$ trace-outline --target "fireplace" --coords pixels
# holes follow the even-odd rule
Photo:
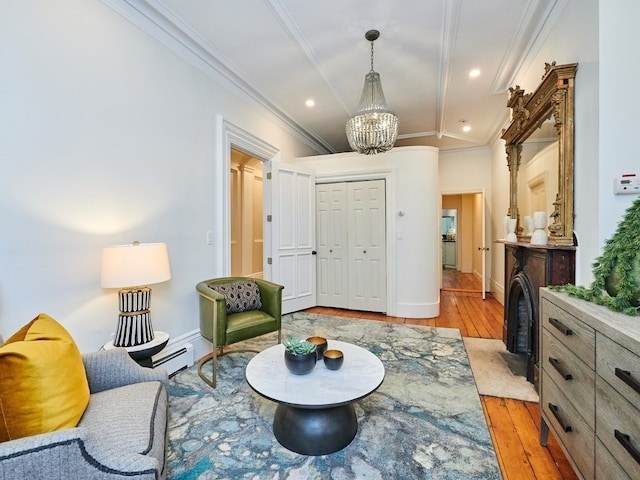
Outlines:
[[[538,359],[539,292],[539,288],[550,285],[557,285],[575,282],[575,246],[534,246],[524,243],[505,243],[505,299],[503,337],[508,351],[520,355],[526,363],[527,380],[537,387],[539,374]]]

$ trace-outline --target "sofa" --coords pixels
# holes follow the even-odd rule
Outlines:
[[[135,363],[123,347],[81,355],[89,387],[89,400],[77,426],[7,441],[0,443],[0,480],[105,479],[140,479],[157,480],[166,478],[166,442],[168,413],[167,372],[163,370],[144,368]]]

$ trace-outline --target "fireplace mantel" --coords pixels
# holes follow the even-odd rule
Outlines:
[[[533,245],[522,242],[500,242],[505,244],[505,294],[503,339],[509,352],[526,355],[527,367],[527,379],[537,387],[539,374],[538,359],[539,288],[551,285],[560,285],[575,282],[575,246],[553,245]]]

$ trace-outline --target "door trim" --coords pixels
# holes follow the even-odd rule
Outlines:
[[[214,161],[213,198],[214,212],[221,212],[213,218],[213,226],[217,241],[214,245],[214,257],[213,276],[230,276],[231,266],[230,181],[231,155],[230,151],[232,147],[246,153],[263,162],[263,173],[265,177],[271,170],[271,162],[279,160],[281,153],[279,149],[238,126],[224,119],[219,113],[216,117],[216,153]],[[263,253],[263,270],[265,279],[271,279],[271,266],[267,264],[267,258],[271,256],[272,243],[271,236],[271,224],[264,220],[263,225],[264,248]],[[263,213],[265,220],[270,213],[272,192],[270,182],[265,182],[263,192]]]
[[[490,203],[490,192],[483,186],[482,188],[454,190],[442,190],[439,192],[440,196],[440,210],[442,210],[442,197],[446,195],[471,195],[478,194],[482,196],[483,200],[483,217],[484,221],[482,226],[483,232],[483,249],[491,244],[491,238],[487,239],[491,234],[491,225],[487,226],[487,222],[491,222],[490,217],[487,213]],[[491,291],[489,287],[491,276],[490,270],[492,250],[483,250],[483,269],[482,288],[483,300],[486,293]],[[440,271],[440,287],[442,290],[442,276]]]

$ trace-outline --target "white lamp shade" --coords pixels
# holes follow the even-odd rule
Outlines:
[[[103,248],[102,253],[101,286],[105,288],[121,288],[148,285],[168,281],[171,277],[167,248],[165,243],[154,243],[142,244],[135,242],[129,245],[120,245]]]

